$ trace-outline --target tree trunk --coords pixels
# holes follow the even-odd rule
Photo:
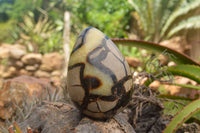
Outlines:
[[[62,71],[64,71],[62,76],[65,78],[67,77],[68,65],[70,53],[70,13],[69,11],[65,11],[64,16],[64,26],[63,41],[63,46],[64,50],[65,62],[64,70]]]

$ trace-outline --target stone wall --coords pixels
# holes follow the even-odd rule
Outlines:
[[[61,70],[64,62],[64,58],[61,54],[54,52],[56,53],[49,53],[42,55],[39,53],[29,53],[27,52],[25,47],[21,45],[16,44],[12,45],[6,44],[1,44],[0,47],[0,79],[6,79],[15,77],[21,75],[27,75],[36,77],[41,78],[48,78],[46,79],[53,78],[60,78],[61,74]]]

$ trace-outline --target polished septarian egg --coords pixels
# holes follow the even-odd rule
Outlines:
[[[69,64],[67,80],[67,86],[69,94],[72,100],[75,104],[80,110],[83,114],[89,117],[97,119],[105,120],[110,118],[121,111],[128,103],[131,97],[133,86],[131,73],[128,64],[123,56],[113,42],[106,36],[102,32],[97,29],[92,27],[88,27],[81,32],[78,37],[73,49],[70,57]]]

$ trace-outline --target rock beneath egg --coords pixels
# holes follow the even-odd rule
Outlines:
[[[92,118],[104,120],[110,118],[117,113],[119,113],[128,103],[130,98],[131,98],[133,86],[131,72],[128,64],[125,59],[116,46],[110,39],[97,29],[92,27],[88,27],[82,31],[79,35],[72,51],[69,63],[67,83],[68,89],[69,94],[72,100],[75,104],[81,111],[85,115]]]
[[[34,131],[38,131],[42,133],[135,133],[135,132],[132,126],[122,117],[118,115],[108,121],[104,122],[100,121],[96,121],[85,117],[81,119],[81,116],[79,110],[75,108],[71,105],[66,103],[56,102],[42,102],[42,104],[34,108],[31,112],[29,117],[24,121],[18,124],[22,131],[26,133],[26,128],[29,127]]]

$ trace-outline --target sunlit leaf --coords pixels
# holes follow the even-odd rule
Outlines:
[[[115,44],[119,44],[128,46],[133,47],[144,48],[155,52],[162,53],[164,52],[169,54],[165,55],[167,56],[171,59],[178,64],[189,64],[200,65],[200,64],[192,59],[186,55],[179,52],[170,48],[163,46],[160,45],[152,42],[143,41],[128,39],[112,39],[112,40]]]
[[[173,133],[187,120],[193,115],[198,112],[200,111],[200,99],[198,99],[185,106],[180,112],[179,111],[176,115],[167,126],[163,132],[164,133]]]
[[[16,130],[16,132],[14,133],[23,133],[19,126],[18,126],[16,122],[14,122],[14,126]]]
[[[185,6],[184,7],[180,6],[177,10],[173,12],[170,16],[162,29],[161,33],[161,37],[163,37],[166,33],[167,30],[169,30],[169,27],[172,26],[172,25],[177,18],[181,16],[187,15],[190,11],[198,9],[200,6],[200,2],[199,0],[195,0]]]
[[[187,20],[185,20],[179,24],[175,27],[171,29],[169,33],[167,35],[168,38],[183,30],[196,29],[200,28],[200,16],[196,16],[192,17]]]
[[[178,65],[176,66],[169,67],[168,66],[167,71],[173,74],[174,75],[176,75],[186,77],[191,79],[197,82],[198,83],[200,83],[200,68],[199,66],[191,65]]]
[[[179,84],[173,83],[175,84],[171,84],[174,85],[186,88],[193,89],[200,90],[200,86],[198,86],[187,84]]]

